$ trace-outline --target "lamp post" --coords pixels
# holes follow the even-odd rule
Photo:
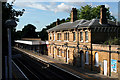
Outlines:
[[[9,67],[8,71],[9,69],[9,79],[12,79],[12,57],[11,44],[11,28],[18,26],[16,25],[18,24],[14,21],[16,20],[10,19],[6,21],[5,24],[7,28],[8,34],[8,57]]]

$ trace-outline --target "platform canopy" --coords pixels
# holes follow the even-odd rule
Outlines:
[[[18,43],[30,45],[39,45],[44,44],[48,44],[48,42],[47,41],[35,40],[17,40],[14,42]]]

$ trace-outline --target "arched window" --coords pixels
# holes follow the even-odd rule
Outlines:
[[[98,59],[99,57],[97,51],[95,54],[95,66],[98,66],[98,62],[100,60]]]
[[[85,64],[89,64],[89,53],[90,52],[86,51],[86,55]]]

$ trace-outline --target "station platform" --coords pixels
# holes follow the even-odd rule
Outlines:
[[[118,80],[118,78],[109,77],[102,75],[102,74],[87,70],[80,67],[73,66],[65,63],[61,61],[56,60],[51,57],[49,57],[49,56],[36,53],[33,52],[28,50],[15,47],[13,48],[16,49],[22,52],[24,52],[24,53],[37,59],[39,59],[51,65],[53,65],[59,68],[60,69],[65,71],[71,74],[77,76],[75,77],[79,77],[84,80]]]

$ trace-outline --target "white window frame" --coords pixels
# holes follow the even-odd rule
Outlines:
[[[69,42],[69,38],[68,40],[69,36],[69,32],[65,32],[64,35],[64,40],[65,42]],[[66,39],[66,40],[65,41],[65,39]]]
[[[81,32],[80,33],[80,42],[83,42],[83,32]],[[82,40],[81,41],[81,36],[82,36]],[[82,35],[81,34],[82,33]]]
[[[62,34],[61,33],[57,33],[57,41],[61,41],[61,36]]]
[[[87,31],[86,30],[85,35],[85,42],[88,42],[88,31]],[[86,32],[87,32],[87,34],[86,36]],[[87,41],[86,39],[87,37]]]

